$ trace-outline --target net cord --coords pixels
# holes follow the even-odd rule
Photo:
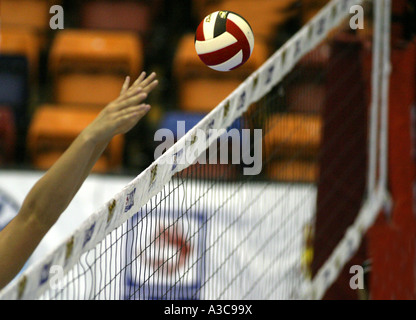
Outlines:
[[[196,149],[196,146],[208,145],[218,138],[220,131],[216,131],[211,135],[207,135],[206,141],[192,142],[197,130],[202,130],[206,132],[211,129],[227,128],[248,109],[251,104],[258,101],[264,96],[288,74],[302,57],[311,51],[333,30],[339,26],[350,15],[349,8],[353,5],[361,4],[364,0],[331,0],[319,12],[279,49],[257,70],[253,73],[203,119],[162,155],[111,199],[83,222],[73,235],[59,245],[48,255],[31,265],[16,279],[0,291],[0,299],[12,300],[17,299],[38,299],[44,292],[50,288],[48,278],[49,270],[52,265],[62,266],[65,274],[76,264],[82,254],[93,248],[111,232],[120,226],[134,215],[154,196],[162,190],[165,184],[169,182],[175,173],[181,171],[197,160],[199,154],[194,153],[194,158],[185,163],[176,163],[177,153],[186,149]],[[175,170],[171,164],[175,163]]]

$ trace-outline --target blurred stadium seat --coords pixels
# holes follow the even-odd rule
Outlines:
[[[267,58],[268,54],[268,50],[262,41],[256,41],[252,55],[248,61],[242,66],[235,70],[224,73],[213,70],[207,67],[199,58],[195,50],[193,34],[188,34],[183,36],[178,45],[174,60],[174,74],[178,91],[178,109],[195,112],[209,112],[231,93],[245,79],[261,65]]]
[[[126,76],[129,75],[133,78],[137,77],[143,65],[143,55],[141,42],[137,34],[126,32],[94,31],[90,30],[65,30],[58,33],[52,44],[49,61],[49,71],[53,78],[54,102],[62,104],[81,104],[101,107],[118,96]]]
[[[17,136],[17,133],[15,123],[14,115],[10,107],[6,106],[0,106],[0,164],[8,164],[12,163],[14,159]]]
[[[264,160],[274,155],[278,159],[267,165],[265,169],[268,178],[283,181],[306,182],[315,182],[318,175],[318,152],[321,142],[321,119],[320,115],[294,114],[277,114],[268,121],[269,127],[264,138]]]
[[[286,114],[275,114],[269,121],[269,125],[270,127],[264,137],[265,151],[267,154],[273,150],[282,156],[288,155],[289,153],[292,157],[295,149],[298,156],[316,156],[319,149],[321,138],[321,119],[320,115],[294,114]]]
[[[319,174],[319,167],[316,162],[306,161],[302,159],[298,160],[291,159],[290,161],[284,160],[277,160],[269,163],[265,169],[267,177],[273,180],[285,182],[308,183],[312,183],[316,182]]]
[[[29,90],[28,86],[29,78],[29,66],[28,59],[22,55],[16,55],[0,54],[0,104],[9,106],[12,110],[14,115],[17,128],[20,129],[24,128],[27,124],[27,110],[29,95]]]
[[[103,0],[89,0],[80,2],[80,13],[81,27],[91,29],[120,30],[125,30],[137,32],[143,37],[147,36],[151,30],[156,12],[156,10],[161,10],[162,5],[161,1],[141,1],[123,0],[119,1]]]
[[[34,80],[38,74],[39,58],[40,51],[39,40],[32,30],[28,29],[24,29],[12,27],[7,27],[2,26],[0,30],[1,43],[0,46],[0,54],[18,55],[25,56],[29,62],[29,66],[30,70],[31,80]]]
[[[34,29],[37,30],[43,30],[49,27],[49,11],[52,1],[46,0],[1,0],[2,26],[11,26]]]
[[[2,28],[7,27],[11,27],[29,30],[35,34],[39,38],[41,47],[45,47],[46,43],[47,35],[50,30],[49,26],[50,16],[49,10],[52,5],[61,4],[61,0],[2,0],[0,5],[1,15],[1,20]]]
[[[83,108],[49,105],[44,105],[37,108],[30,125],[27,142],[29,151],[33,166],[41,170],[45,170],[52,166],[78,135],[85,128],[94,120],[99,111],[97,110],[88,110]],[[93,169],[93,172],[105,172],[116,171],[122,167],[124,139],[124,135],[117,135],[112,140],[103,154],[97,162]]]
[[[176,139],[181,138],[178,135],[186,133],[201,121],[207,114],[202,112],[192,112],[174,111],[170,111],[164,113],[161,118],[158,126],[159,128],[168,129],[173,133]],[[178,125],[179,127],[178,121],[184,122],[184,132],[178,132]],[[236,122],[231,125],[229,129],[240,129],[240,125]]]

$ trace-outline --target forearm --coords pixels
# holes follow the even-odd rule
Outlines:
[[[46,228],[50,228],[56,221],[69,204],[87,177],[95,163],[102,153],[107,145],[107,142],[102,141],[98,142],[94,140],[94,137],[88,135],[86,130],[78,136],[67,150],[60,158],[33,187],[26,198],[21,211],[22,214],[31,215],[36,215],[36,219]]]
[[[17,274],[43,237],[56,221],[71,201],[107,145],[106,141],[96,141],[83,132],[59,159],[33,187],[27,196],[17,216],[0,234],[0,289],[5,285]]]

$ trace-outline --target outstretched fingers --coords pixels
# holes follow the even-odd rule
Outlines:
[[[133,91],[131,87],[126,93],[119,97],[118,101],[123,102],[135,97],[136,96],[142,93],[145,93],[143,89],[140,87],[139,87],[134,90]]]
[[[128,117],[143,115],[149,111],[151,107],[147,104],[139,104],[141,105],[132,106],[123,110],[123,113],[119,116],[122,118],[130,118]]]
[[[127,108],[131,106],[139,105],[142,102],[147,98],[147,93],[141,92],[142,93],[137,93],[135,94],[131,97],[124,100],[120,102],[117,109],[120,110]]]
[[[146,104],[141,104],[139,105],[130,107],[123,110],[119,114],[116,121],[118,125],[117,133],[124,133],[131,129],[150,109],[150,105]]]
[[[143,91],[147,93],[149,93],[153,90],[155,89],[159,82],[157,81],[159,80],[153,80],[153,81],[149,83],[146,87],[144,87]]]
[[[133,84],[132,87],[134,87],[138,85],[144,80],[146,76],[146,72],[144,71],[142,71],[138,78]]]
[[[146,90],[149,85],[150,84],[154,81],[156,77],[156,73],[154,72],[152,72],[146,79],[146,72],[143,71],[132,85],[128,91],[129,93],[134,92],[141,89],[144,91]]]
[[[121,90],[120,96],[124,95],[128,90],[129,88],[130,81],[130,77],[128,76],[127,76]]]
[[[134,83],[132,86],[132,88],[142,88],[144,92],[148,93],[153,90],[156,86],[158,82],[156,79],[156,74],[157,73],[153,72],[146,78],[145,77],[146,73],[145,75],[144,71]]]
[[[130,78],[126,79],[122,89],[121,94],[117,100],[117,102],[121,103],[120,106],[122,108],[132,104],[137,104],[141,101],[142,93],[148,94],[158,85],[158,81],[156,79],[156,73],[152,72],[146,79],[146,73],[142,72],[138,78],[129,89],[128,85],[130,81]]]

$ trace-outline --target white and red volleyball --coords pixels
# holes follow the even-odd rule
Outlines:
[[[249,24],[244,18],[237,14],[229,11],[217,11],[205,17],[196,30],[195,39],[195,45],[196,51],[200,59],[209,67],[215,70],[224,72],[236,69],[245,63],[250,57],[254,47],[254,37],[253,32]]]

